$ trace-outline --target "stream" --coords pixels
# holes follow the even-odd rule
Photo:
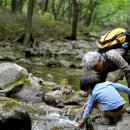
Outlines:
[[[32,130],[75,130],[75,129],[78,124],[75,120],[71,120],[63,113],[62,109],[56,108],[46,105],[42,100],[38,102],[23,102],[23,105],[30,115],[32,120]],[[61,81],[66,80],[68,84],[73,84],[75,90],[78,90],[79,88],[79,83],[80,77],[83,73],[83,70],[74,69],[68,68],[50,68],[43,66],[35,66],[24,64],[20,65],[31,72],[32,72],[33,75],[41,78],[45,80],[47,80],[47,74],[51,74],[54,78],[54,82],[58,83],[58,85]]]
[[[76,69],[65,67],[54,68],[50,68],[45,66],[38,66],[34,65],[22,64],[18,64],[21,66],[25,68],[30,72],[34,75],[33,76],[39,77],[45,80],[49,80],[48,79],[47,75],[50,74],[51,74],[53,78],[53,82],[57,83],[58,84],[64,80],[66,80],[67,83],[74,86],[74,90],[79,90],[79,82],[81,75],[85,74],[84,73],[84,70],[80,69]]]

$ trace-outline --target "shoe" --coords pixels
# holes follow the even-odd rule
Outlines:
[[[95,122],[96,124],[107,125],[111,124],[111,120],[109,118],[105,117],[101,117],[96,119],[95,118]]]
[[[126,108],[126,112],[130,113],[130,105]]]

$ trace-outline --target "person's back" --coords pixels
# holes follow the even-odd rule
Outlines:
[[[124,100],[119,94],[116,90],[112,85],[113,85],[112,83],[107,81],[108,82],[99,83],[95,86],[92,92],[92,95],[94,95],[97,101],[101,103],[104,111],[105,109],[106,111],[109,110],[114,109],[124,104],[125,103]]]
[[[125,61],[122,55],[124,54],[123,50],[121,49],[114,49],[107,51],[106,54],[102,54],[102,55],[99,53],[95,51],[93,52],[91,51],[85,54],[83,58],[83,65],[86,69],[90,69],[94,70],[95,77],[99,78],[101,83],[105,81],[107,77],[109,72],[112,72],[116,70],[120,69],[120,71],[117,77],[112,79],[112,82],[117,82],[118,80],[122,80],[125,75],[128,85],[129,88],[130,86],[130,68],[129,64]],[[129,105],[130,103],[130,96],[128,96],[129,100]],[[129,110],[127,109],[129,112],[130,110],[129,108]]]
[[[104,67],[103,71],[99,74],[100,76],[101,83],[102,81],[103,83],[106,79],[109,72],[112,72],[117,70],[120,69],[120,71],[117,76],[118,80],[122,80],[124,76],[130,72],[130,67],[126,61],[125,61],[123,57],[124,55],[124,49],[114,49],[107,51],[108,52],[102,54],[103,64],[104,62]],[[99,71],[94,70],[97,72]]]

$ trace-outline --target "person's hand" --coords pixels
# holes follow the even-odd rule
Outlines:
[[[79,123],[78,128],[82,128],[80,129],[84,128],[84,126],[86,123],[87,122],[83,119],[79,121]]]
[[[118,80],[118,78],[117,77],[113,77],[111,81],[112,82],[116,83]]]
[[[83,113],[85,109],[86,108],[88,103],[87,102],[83,105],[82,109]]]

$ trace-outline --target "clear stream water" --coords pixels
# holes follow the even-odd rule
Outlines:
[[[32,119],[32,130],[75,130],[75,127],[79,124],[74,120],[70,120],[65,116],[63,116],[63,113],[61,109],[55,108],[47,105],[41,101],[42,102],[34,103],[33,102],[27,103],[23,103],[26,109],[30,115]],[[22,66],[30,71],[30,72],[34,74],[32,75],[45,79],[43,80],[47,80],[47,74],[51,74],[54,78],[54,82],[59,83],[63,80],[65,80],[69,83],[67,84],[71,84],[75,87],[72,89],[78,90],[79,88],[79,83],[80,77],[83,73],[83,70],[74,69],[68,68],[50,68],[43,66],[35,66],[23,64],[20,66]]]

